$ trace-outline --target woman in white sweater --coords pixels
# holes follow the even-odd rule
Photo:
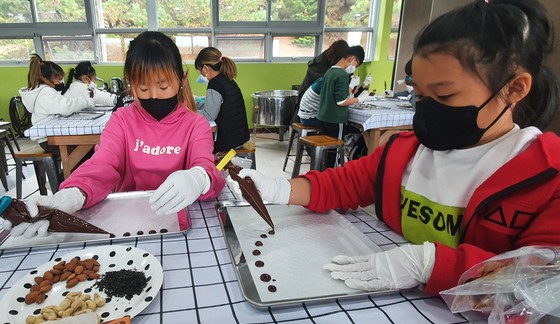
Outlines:
[[[30,59],[30,66],[28,76],[28,86],[19,90],[22,101],[27,110],[32,114],[32,121],[33,125],[38,125],[47,122],[60,115],[67,116],[86,108],[95,106],[93,98],[87,97],[79,97],[73,98],[65,97],[55,90],[55,86],[63,82],[64,72],[60,66],[51,61],[44,61],[37,54],[33,54]],[[35,138],[43,149],[56,155],[59,154],[58,147],[49,146],[46,138]]]
[[[70,70],[68,80],[65,88],[62,93],[64,96],[72,98],[77,97],[92,97],[94,100],[96,105],[101,106],[115,106],[117,100],[117,96],[101,90],[98,90],[95,83],[96,77],[96,72],[92,65],[92,63],[88,61],[81,61],[76,67]]]

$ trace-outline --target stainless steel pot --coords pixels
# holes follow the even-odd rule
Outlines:
[[[253,93],[252,95],[254,107],[254,112],[253,116],[254,124],[268,126],[290,126],[282,124],[282,117],[284,113],[291,112],[294,110],[298,97],[298,91],[294,90],[270,90],[266,91],[261,91]]]

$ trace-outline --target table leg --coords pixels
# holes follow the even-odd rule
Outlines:
[[[379,145],[380,140],[381,136],[381,129],[369,129],[362,133],[364,138],[364,140],[368,149],[368,154],[371,154]]]
[[[84,157],[95,145],[78,145],[80,146],[72,145],[59,145],[64,177],[66,180],[73,170]]]

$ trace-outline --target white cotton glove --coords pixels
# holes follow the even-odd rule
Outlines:
[[[30,200],[26,201],[26,205],[29,212],[30,216],[35,217],[39,213],[38,206],[42,206],[60,210],[67,213],[71,214],[82,208],[85,202],[85,197],[77,187],[62,189],[53,195],[47,196],[33,196]],[[36,236],[43,237],[49,235],[48,229],[50,225],[49,220],[44,220],[32,223],[28,223],[24,222],[12,228],[11,221],[5,220],[2,225],[3,228],[7,230],[11,230],[11,235],[17,237],[22,235],[26,238],[31,238]]]
[[[423,245],[404,245],[390,250],[369,255],[353,257],[345,256],[337,256],[332,259],[332,263],[324,265],[323,268],[331,271],[331,278],[344,280],[346,285],[351,288],[368,291],[372,291],[392,289],[405,289],[414,287],[421,283],[426,283],[431,275],[435,261],[435,245],[425,241]]]
[[[364,80],[363,83],[364,88],[368,88],[371,83],[372,79],[371,75],[369,72],[368,74]]]
[[[209,191],[211,182],[206,170],[198,165],[189,169],[176,171],[169,175],[167,178],[152,195],[149,200],[151,207],[158,215],[175,213],[185,208],[199,198],[199,196]]]
[[[238,182],[232,179],[228,172],[227,173],[226,171],[224,176],[226,181],[226,184],[230,189],[233,195],[235,200],[242,201],[244,200],[242,196],[242,193]]]
[[[350,90],[351,89],[355,89],[353,88],[360,85],[360,77],[356,75],[352,75],[351,78],[349,85]]]
[[[288,180],[283,178],[272,178],[252,169],[242,169],[238,174],[240,178],[250,177],[253,181],[263,200],[271,203],[287,205],[289,201],[291,190],[291,186]]]

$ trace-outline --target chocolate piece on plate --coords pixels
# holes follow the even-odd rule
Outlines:
[[[238,182],[243,197],[255,210],[265,221],[268,225],[274,229],[274,225],[271,218],[269,213],[253,181],[250,177],[242,178],[238,176],[238,172],[242,169],[238,166],[237,166],[230,162],[225,165],[224,169],[228,170],[230,175],[232,179]],[[225,155],[218,153],[215,157],[215,164],[218,164]]]
[[[36,222],[42,220],[49,220],[50,224],[48,231],[51,232],[65,232],[88,233],[111,234],[104,230],[93,225],[81,219],[59,210],[45,207],[39,205],[39,214],[35,217],[31,217],[24,202],[17,199],[12,199],[12,201],[3,213],[3,217],[11,222],[15,226],[23,222]]]

